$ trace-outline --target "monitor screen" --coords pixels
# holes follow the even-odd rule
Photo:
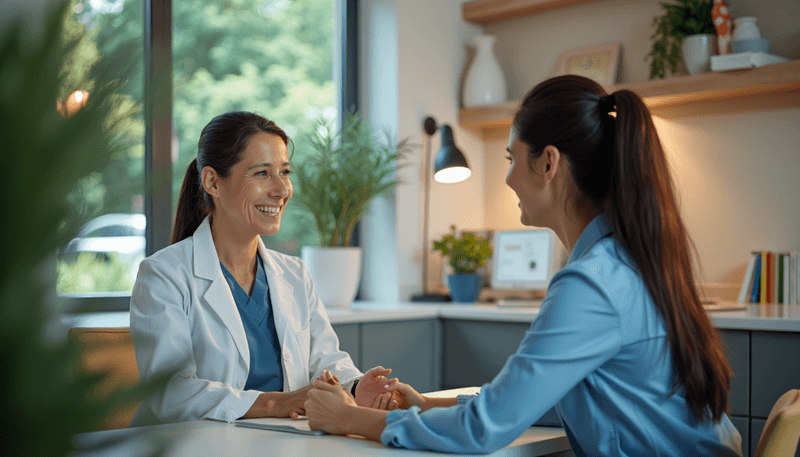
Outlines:
[[[546,290],[548,285],[558,266],[557,252],[558,242],[553,232],[548,229],[533,229],[531,230],[499,230],[494,232],[491,285],[492,289],[535,290]]]

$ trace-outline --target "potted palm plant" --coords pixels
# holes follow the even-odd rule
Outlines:
[[[477,273],[478,268],[484,265],[487,259],[492,256],[493,250],[486,239],[471,233],[464,233],[457,238],[455,225],[451,225],[451,232],[438,241],[433,241],[434,251],[440,251],[442,255],[449,258],[449,263],[455,272],[448,276],[448,283],[453,301],[464,303],[471,303],[476,301],[480,292],[483,279],[482,275]]]
[[[671,74],[678,73],[682,62],[689,74],[695,74],[707,71],[710,67],[710,56],[716,53],[715,29],[711,13],[713,5],[711,0],[677,0],[676,3],[660,3],[665,13],[661,16],[654,18],[653,25],[657,28],[651,37],[653,41],[651,51],[647,56],[650,60],[650,79],[665,77],[668,68]]]
[[[350,245],[355,225],[367,211],[372,200],[394,188],[397,184],[396,173],[398,161],[410,148],[407,139],[398,142],[387,132],[383,140],[379,140],[368,123],[355,113],[347,117],[342,130],[336,131],[327,121],[320,121],[309,141],[311,147],[308,156],[295,163],[293,172],[298,189],[293,198],[312,218],[320,246],[303,246],[301,257],[306,263],[321,299],[326,306],[339,307],[349,307],[356,295],[361,274],[361,249]]]

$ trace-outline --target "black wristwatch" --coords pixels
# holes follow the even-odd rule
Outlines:
[[[351,388],[351,393],[354,398],[355,398],[356,392],[356,388],[360,380],[361,379],[356,379],[353,384]]]

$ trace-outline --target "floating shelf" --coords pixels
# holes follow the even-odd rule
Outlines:
[[[520,17],[540,13],[549,10],[555,10],[577,5],[600,1],[601,0],[475,0],[462,3],[462,16],[464,20],[474,23],[484,25]]]
[[[719,115],[800,107],[800,60],[748,69],[720,72],[711,72],[698,75],[682,76],[650,81],[620,84],[607,88],[609,92],[624,89],[631,90],[642,97],[653,115],[667,119],[674,119],[707,115]],[[459,124],[464,128],[481,132],[485,140],[506,136],[520,102],[514,101],[496,105],[459,110]]]

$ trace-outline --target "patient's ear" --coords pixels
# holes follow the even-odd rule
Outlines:
[[[549,145],[544,148],[542,156],[544,160],[541,161],[540,170],[544,176],[545,182],[548,182],[555,178],[560,168],[562,156],[558,148],[552,145]]]

